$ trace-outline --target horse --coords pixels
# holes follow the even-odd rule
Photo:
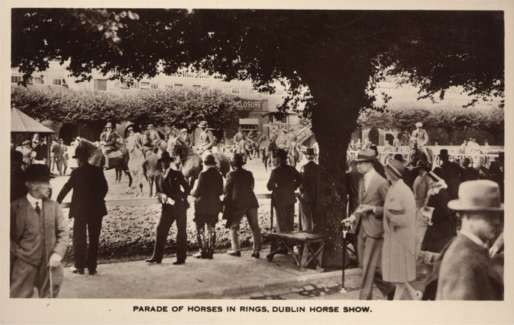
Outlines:
[[[175,147],[172,148],[170,155],[174,156],[178,158],[182,167],[181,169],[184,176],[188,182],[191,188],[193,187],[195,182],[203,168],[203,164],[202,157],[192,148],[188,146],[185,154],[181,158],[177,153],[177,151]],[[230,159],[225,154],[219,153],[211,153],[214,157],[219,171],[224,178],[230,170]]]
[[[121,182],[122,173],[124,173],[128,176],[129,180],[129,187],[131,187],[133,180],[128,168],[129,154],[125,147],[120,150],[121,155],[109,159],[109,165],[107,168],[107,170],[115,168],[116,174],[116,182]],[[94,143],[84,138],[80,138],[78,146],[84,146],[87,148],[90,155],[89,162],[92,165],[100,168],[104,168],[106,163],[106,159],[104,154],[101,148]]]
[[[128,169],[134,180],[134,187],[130,186],[131,189],[135,189],[136,186],[139,186],[140,192],[138,193],[136,189],[136,196],[143,194],[143,180],[145,177],[144,165],[145,161],[145,157],[143,152],[140,148],[134,147],[129,153]]]
[[[143,171],[145,177],[148,182],[149,186],[149,196],[152,197],[153,195],[154,183],[157,187],[157,179],[161,176],[162,172],[159,164],[159,160],[161,156],[159,152],[161,150],[157,147],[152,150],[148,150],[144,156]]]

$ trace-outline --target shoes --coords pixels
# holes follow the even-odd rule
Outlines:
[[[160,264],[163,262],[159,259],[152,258],[150,259],[144,260],[148,263],[153,264]]]
[[[228,255],[237,257],[241,257],[241,252],[239,251],[231,251],[227,253]]]
[[[96,275],[98,273],[96,269],[92,269],[94,270],[89,270],[89,275]]]
[[[252,253],[251,257],[258,259],[260,258],[260,253],[259,252],[255,252],[253,253]]]
[[[172,263],[174,265],[181,265],[185,264],[185,261],[178,260]]]
[[[77,274],[84,274],[85,272],[84,273],[84,268],[78,268],[74,267],[72,270],[72,273]]]
[[[396,289],[394,289],[390,291],[387,295],[387,300],[393,300],[395,295]]]

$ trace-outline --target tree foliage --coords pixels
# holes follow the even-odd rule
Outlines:
[[[20,86],[13,88],[11,99],[12,104],[31,116],[36,116],[40,118],[69,123],[105,121],[119,121],[128,120],[140,123],[169,124],[178,127],[185,127],[191,130],[195,128],[200,120],[206,119],[212,127],[220,129],[224,126],[236,123],[237,114],[236,113],[241,100],[233,96],[221,94],[164,90],[142,90],[125,94],[106,92],[79,91],[58,87],[24,87]]]

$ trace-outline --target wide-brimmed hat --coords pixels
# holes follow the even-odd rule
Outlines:
[[[395,159],[391,159],[386,165],[385,167],[398,177],[401,178],[403,178],[405,174],[405,167],[403,163]]]
[[[111,127],[109,128],[113,128],[113,124],[110,122],[108,122],[106,123],[104,128]]]
[[[245,160],[243,155],[238,153],[237,153],[232,157],[231,164],[234,166],[240,167],[244,165],[245,164]]]
[[[501,212],[505,210],[501,201],[501,197],[499,185],[495,182],[490,180],[474,180],[464,182],[459,186],[458,195],[458,199],[449,201],[447,206],[451,209],[457,211],[480,211]]]
[[[39,182],[48,183],[50,180],[50,172],[49,167],[43,164],[33,164],[28,166],[25,172],[25,180],[28,182]]]
[[[203,128],[207,127],[208,126],[207,122],[203,120],[204,121],[200,121],[198,125],[198,127]]]
[[[415,126],[418,127],[422,127],[423,125],[423,123],[422,122],[419,122],[415,123]]]
[[[76,149],[75,148],[75,153],[73,157],[71,158],[78,159],[89,159],[90,155],[88,148],[82,145],[78,145]]]
[[[158,163],[169,163],[174,161],[174,157],[171,156],[167,151],[163,151],[160,158],[159,157]]]
[[[203,161],[204,165],[209,166],[214,166],[216,165],[216,161],[214,156],[211,154],[207,154],[204,159]]]
[[[354,160],[358,163],[367,162],[371,162],[376,160],[376,154],[374,150],[370,149],[365,149],[359,151],[356,159]]]

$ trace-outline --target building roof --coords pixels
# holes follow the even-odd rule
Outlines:
[[[43,125],[29,116],[19,110],[15,108],[11,108],[11,132],[14,133],[54,133],[54,131],[47,127]]]

